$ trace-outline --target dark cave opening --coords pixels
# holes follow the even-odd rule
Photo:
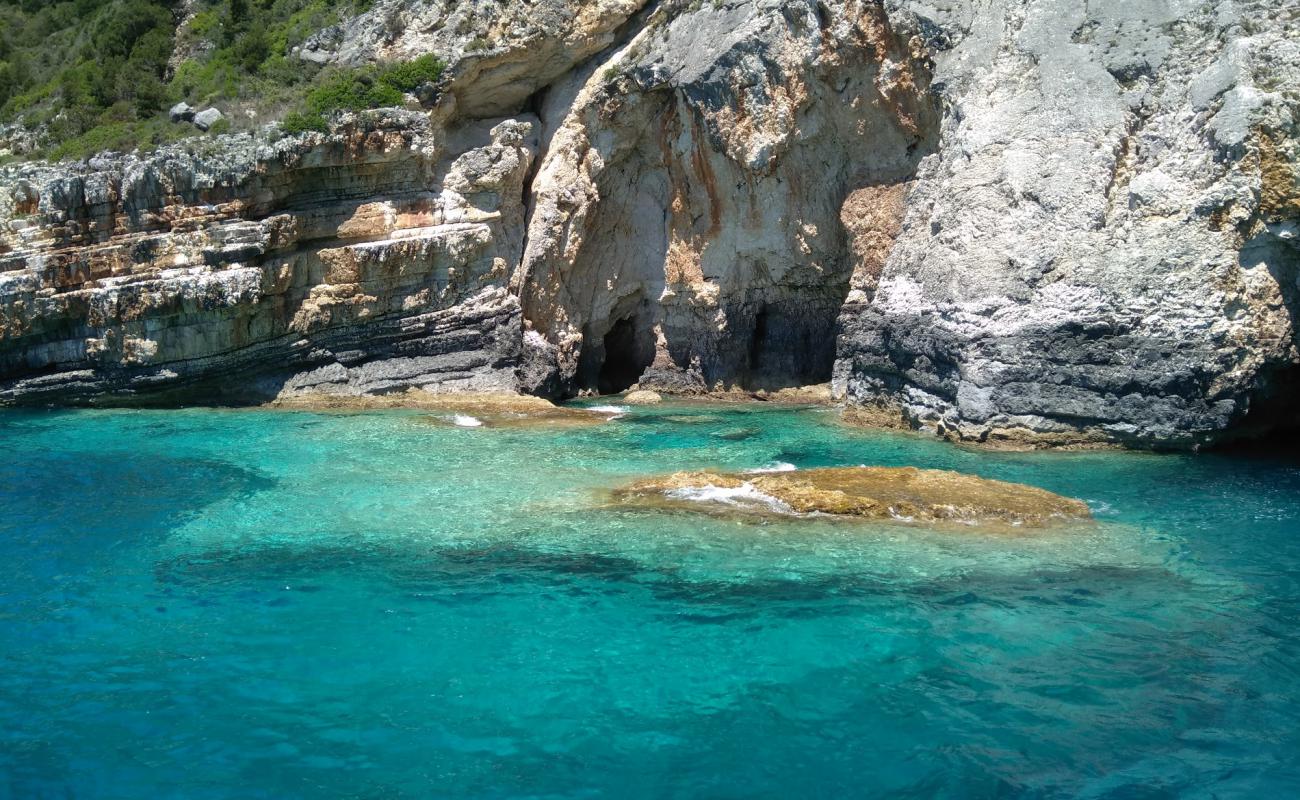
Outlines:
[[[749,345],[748,362],[748,373],[750,377],[761,373],[763,369],[763,358],[768,336],[768,310],[764,305],[755,316]]]
[[[830,380],[835,354],[839,300],[830,290],[822,302],[811,302],[806,297],[795,303],[762,303],[753,314],[748,338],[740,343],[743,348],[734,354],[740,367],[733,375],[740,387],[748,391],[773,390],[788,387],[823,383]]]
[[[1300,366],[1300,362],[1281,362],[1266,368],[1257,376],[1245,414],[1232,423],[1216,440],[1216,449],[1249,451],[1265,455],[1280,455],[1294,460],[1300,452]],[[1293,245],[1276,237],[1272,232],[1265,230],[1246,241],[1238,257],[1244,270],[1267,269],[1281,291],[1283,302],[1291,317],[1293,332],[1300,319],[1300,293],[1296,288],[1300,279],[1300,257]]]
[[[602,339],[602,356],[595,383],[596,390],[601,394],[612,394],[625,391],[637,383],[643,373],[652,364],[654,353],[653,344],[648,341],[648,332],[639,331],[636,315],[617,320]]]
[[[1296,400],[1300,395],[1300,363],[1278,367],[1262,379],[1260,385],[1253,394],[1246,414],[1234,423],[1221,438],[1216,449],[1295,454],[1300,443],[1300,407]]]

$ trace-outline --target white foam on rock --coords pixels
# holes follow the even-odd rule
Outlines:
[[[745,470],[746,474],[766,474],[796,471],[797,467],[789,462],[775,461],[761,467]]]
[[[470,428],[481,427],[484,423],[480,420],[472,416],[463,414],[454,414],[451,419],[454,425],[461,427],[466,427]]]
[[[618,415],[626,414],[630,409],[624,406],[610,405],[598,405],[586,407],[586,410],[594,413]]]
[[[755,488],[752,484],[747,482],[739,487],[721,487],[710,485],[699,487],[685,487],[666,491],[665,495],[671,498],[688,501],[726,505],[734,507],[771,511],[784,514],[795,514],[794,510],[784,502]]]

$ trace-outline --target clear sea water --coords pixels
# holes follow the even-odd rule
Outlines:
[[[426,414],[185,411],[0,412],[0,798],[776,798],[889,797],[1282,798],[1300,796],[1300,467],[1278,460],[1123,453],[988,454],[910,435],[846,430],[828,412],[755,406],[650,408],[598,427],[526,430],[431,425]],[[693,467],[754,468],[777,462],[806,467],[865,463],[949,468],[1041,486],[1089,501],[1101,525],[1029,536],[968,535],[810,519],[773,522],[609,506],[598,490],[637,476]]]

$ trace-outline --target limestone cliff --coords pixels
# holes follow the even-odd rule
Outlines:
[[[529,243],[515,281],[529,324],[550,343],[560,384],[615,391],[639,380],[642,385],[679,390],[705,390],[729,385],[776,386],[824,381],[834,359],[835,321],[856,263],[840,212],[852,192],[882,197],[911,177],[922,154],[934,147],[935,112],[927,100],[927,59],[875,4],[764,1],[715,5],[675,16],[661,12],[598,70],[557,88],[556,104],[566,110],[542,115],[554,126],[535,184]]]
[[[0,403],[208,402],[311,393],[516,390],[560,396],[580,390],[770,388],[833,379],[839,397],[879,419],[970,439],[1188,446],[1291,422],[1288,394],[1299,376],[1296,340],[1300,14],[1285,3],[848,0],[540,0],[533,2],[378,0],[368,12],[314,37],[296,56],[345,63],[435,52],[449,63],[435,104],[338,118],[328,133],[285,138],[234,136],[141,156],[106,154],[83,164],[9,166],[0,172]]]
[[[932,88],[944,110],[939,151],[922,162],[901,231],[876,286],[851,296],[842,316],[835,387],[852,402],[880,406],[912,423],[974,439],[1116,440],[1140,445],[1185,446],[1215,440],[1248,416],[1268,424],[1295,422],[1291,391],[1296,360],[1297,240],[1297,124],[1300,120],[1300,8],[1284,2],[1141,2],[1037,3],[997,0],[990,4],[948,2],[917,10],[936,64]]]
[[[329,137],[313,136],[260,146],[228,139],[226,148],[205,155],[177,148],[146,159],[123,157],[93,159],[86,166],[30,167],[17,171],[5,207],[4,254],[0,258],[0,399],[14,402],[234,400],[302,390],[381,392],[428,385],[475,390],[512,390],[521,353],[519,303],[502,286],[523,245],[523,182],[535,152],[535,120],[517,119],[434,132],[424,115],[401,112],[344,122]]]

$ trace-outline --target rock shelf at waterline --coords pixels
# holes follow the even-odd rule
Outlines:
[[[742,474],[703,472],[679,472],[665,476],[641,479],[615,491],[615,497],[624,502],[701,510],[723,510],[785,515],[820,514],[875,520],[936,525],[987,526],[1022,528],[1042,528],[1065,522],[1092,519],[1086,503],[1028,485],[993,480],[946,470],[861,466]]]
[[[465,428],[584,426],[604,423],[623,414],[626,410],[619,407],[605,406],[587,408],[559,406],[539,397],[509,393],[475,392],[453,393],[435,393],[418,390],[376,396],[362,395],[312,394],[279,398],[268,407],[279,409],[317,411],[421,410],[435,412],[420,419],[431,424]]]

